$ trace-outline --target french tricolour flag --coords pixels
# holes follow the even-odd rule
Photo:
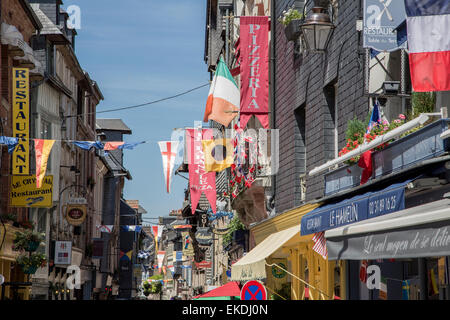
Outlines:
[[[450,91],[450,0],[405,0],[405,6],[407,17],[407,33],[409,52],[411,80],[414,91],[418,92],[439,91]]]

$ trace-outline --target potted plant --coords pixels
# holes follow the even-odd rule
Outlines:
[[[43,267],[45,266],[47,261],[46,258],[45,254],[41,253],[33,253],[29,254],[23,254],[19,255],[16,259],[16,263],[20,266],[24,274],[34,274],[37,270],[38,268]]]
[[[18,226],[17,218],[16,214],[12,213],[8,213],[3,215],[2,216],[2,221],[7,222],[9,225]]]
[[[25,251],[32,252],[36,251],[40,244],[43,240],[44,238],[44,234],[27,229],[23,231],[19,231],[15,233],[15,237],[13,241],[13,250],[16,251]]]
[[[293,8],[288,9],[290,10],[284,10],[281,17],[280,16],[279,20],[285,27],[285,29],[284,29],[286,37],[288,41],[294,41],[298,39],[301,33],[301,31],[300,27],[303,16],[304,15],[297,10]]]

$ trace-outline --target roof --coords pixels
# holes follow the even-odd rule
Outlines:
[[[64,36],[62,32],[60,30],[47,16],[41,9],[40,11],[40,4],[38,3],[31,3],[30,5],[42,25],[42,30],[41,28],[40,33],[41,35],[54,34]]]
[[[121,120],[123,119],[98,119],[97,117],[96,122],[96,128],[99,130],[105,130],[120,131],[127,134],[131,134],[132,132],[130,128]]]
[[[128,180],[132,180],[132,177],[130,173],[118,160],[114,158],[114,156],[110,154],[106,156],[100,156],[100,157],[103,162],[112,173],[116,176],[118,175],[117,172],[118,172],[125,175],[126,176]]]

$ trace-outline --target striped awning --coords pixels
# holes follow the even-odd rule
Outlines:
[[[231,266],[231,280],[236,281],[241,281],[262,279],[266,278],[266,261],[265,259],[281,248],[284,244],[297,234],[299,233],[300,226],[298,225],[293,226],[293,227],[274,233],[269,236],[249,252],[242,258]]]

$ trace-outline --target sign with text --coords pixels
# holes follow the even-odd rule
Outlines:
[[[53,204],[52,202],[53,182],[53,176],[45,176],[42,184],[41,188],[37,189],[36,186],[36,176],[12,176],[11,183],[10,206],[17,207],[32,207],[51,208]]]
[[[195,237],[199,244],[202,245],[211,245],[213,240],[213,234],[210,229],[209,227],[198,227],[196,233],[195,232]]]
[[[13,154],[12,161],[12,175],[29,175],[30,164],[29,161],[29,140],[30,136],[29,111],[30,107],[29,86],[29,70],[26,68],[13,68],[12,82],[12,110],[13,132],[13,137],[19,138],[19,143]]]
[[[56,241],[55,244],[55,257],[54,261],[55,265],[69,265],[71,264],[72,252],[72,242],[70,241]]]
[[[349,224],[368,219],[398,211],[404,209],[404,195],[406,182],[393,185],[383,190],[376,192],[369,192],[360,196],[356,196],[352,198],[341,202],[320,207],[305,215],[301,221],[301,235],[305,235],[319,232],[343,226]]]
[[[254,113],[264,128],[269,129],[269,120],[268,116],[269,106],[268,100],[269,93],[268,68],[269,64],[268,47],[268,39],[270,22],[267,16],[242,16],[240,19],[240,49],[241,63],[240,67],[241,83],[240,123],[241,128],[245,128],[248,121]]]
[[[388,232],[348,238],[333,238],[327,239],[328,258],[331,260],[339,259],[340,260],[371,260],[387,258],[402,258],[440,256],[446,256],[450,255],[450,226],[439,226],[438,224],[418,229],[414,229]]]
[[[393,51],[406,46],[406,42],[400,46],[397,44],[397,31],[394,29],[399,26],[406,18],[406,14],[405,10],[404,1],[392,0],[364,0],[363,27],[363,47],[370,48],[380,51]]]

